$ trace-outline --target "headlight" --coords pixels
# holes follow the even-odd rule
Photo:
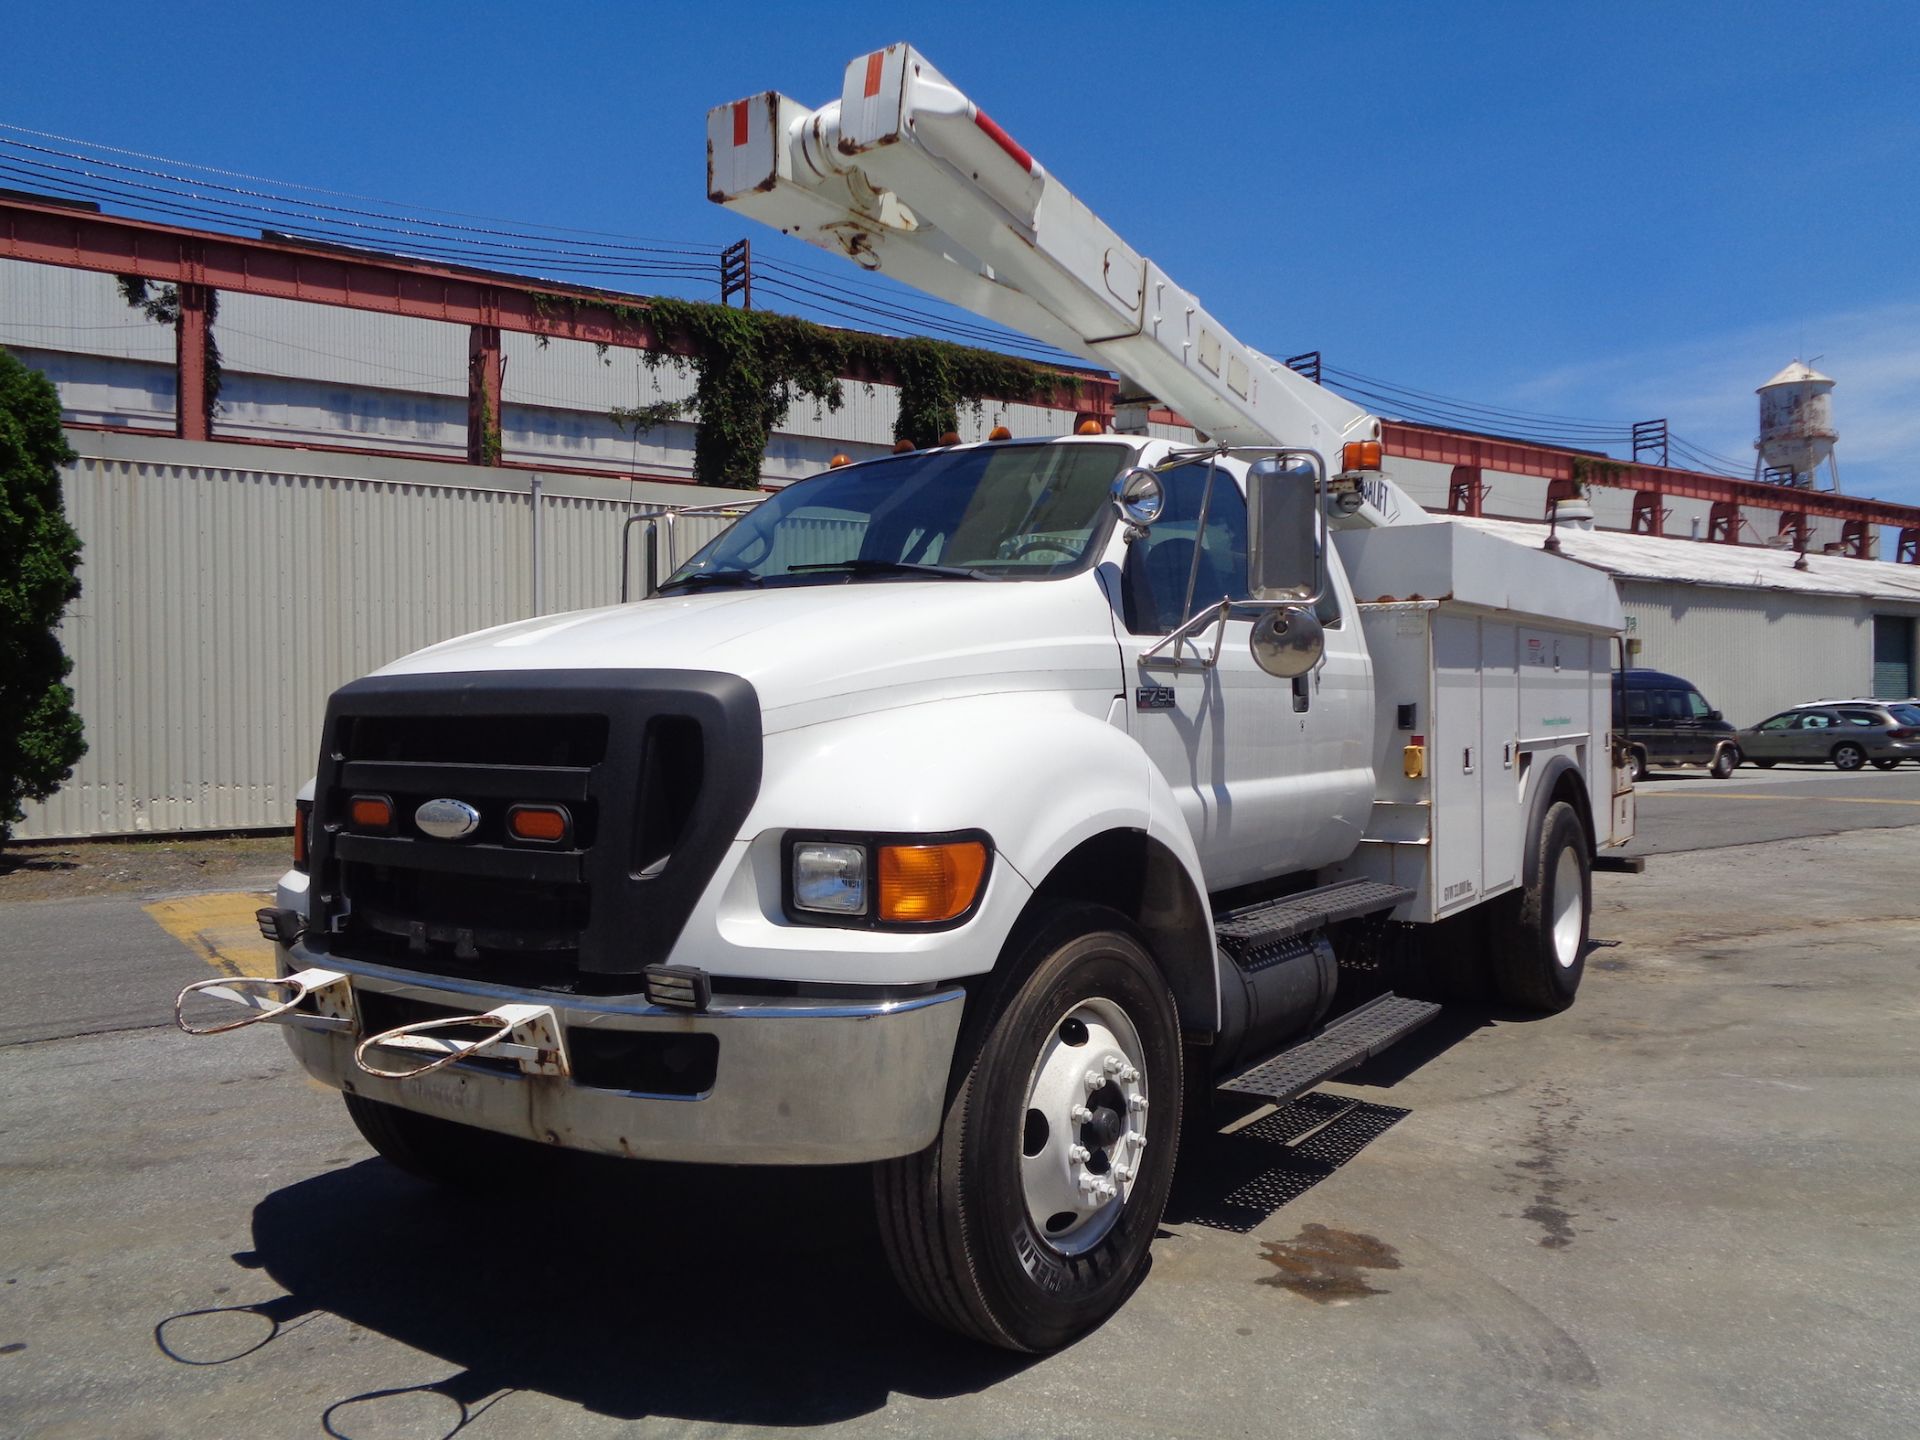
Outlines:
[[[789,837],[786,906],[789,917],[802,922],[908,929],[959,923],[972,914],[983,892],[992,856],[989,839],[978,831],[943,835]]]
[[[796,843],[792,853],[792,902],[795,909],[811,913],[840,916],[864,916],[868,911],[868,868],[866,847],[853,844],[816,842]]]

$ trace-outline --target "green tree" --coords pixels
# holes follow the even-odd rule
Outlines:
[[[64,515],[60,467],[76,458],[65,441],[57,392],[48,380],[0,348],[0,846],[10,840],[13,825],[24,817],[22,801],[46,799],[68,778],[86,747],[71,690],[63,682],[73,666],[60,647],[55,629],[68,604],[81,593],[76,573],[82,545]]]

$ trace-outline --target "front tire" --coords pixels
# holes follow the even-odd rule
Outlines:
[[[475,1190],[501,1188],[523,1171],[527,1156],[541,1154],[539,1147],[499,1134],[424,1115],[350,1093],[342,1093],[347,1110],[360,1134],[385,1159],[416,1178],[449,1188]]]
[[[1586,831],[1570,804],[1560,800],[1547,808],[1534,841],[1536,849],[1524,889],[1504,899],[1504,912],[1496,917],[1492,970],[1497,994],[1506,1002],[1545,1012],[1563,1011],[1573,1002],[1582,978],[1591,911],[1591,877]]]
[[[1125,918],[1103,907],[1074,905],[1055,908],[1011,944],[997,985],[983,998],[984,1012],[963,1031],[960,1075],[939,1134],[928,1150],[875,1167],[875,1196],[884,1248],[902,1291],[928,1319],[985,1343],[1030,1353],[1056,1349],[1105,1320],[1125,1301],[1142,1274],[1169,1192],[1179,1137],[1183,1071],[1178,1016],[1164,978]]]
[[[1865,763],[1867,757],[1864,748],[1856,742],[1846,741],[1835,745],[1831,753],[1831,759],[1836,769],[1846,772],[1859,771]]]

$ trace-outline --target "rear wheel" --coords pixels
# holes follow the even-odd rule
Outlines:
[[[1837,769],[1846,772],[1856,771],[1862,768],[1867,758],[1863,747],[1856,742],[1844,741],[1834,746],[1831,755],[1832,762]]]
[[[1772,769],[1777,762],[1772,759],[1759,759],[1749,758],[1745,761],[1761,769]]]
[[[1549,805],[1535,834],[1523,889],[1499,901],[1493,929],[1492,971],[1497,995],[1510,1003],[1548,1012],[1561,1011],[1572,1003],[1582,978],[1591,909],[1591,880],[1586,831],[1573,807],[1562,800]]]
[[[1647,754],[1644,749],[1635,746],[1630,753],[1631,757],[1632,778],[1636,782],[1644,781],[1648,776],[1649,770]]]
[[[1730,744],[1724,744],[1716,752],[1709,768],[1709,772],[1713,779],[1722,779],[1729,778],[1741,762],[1742,756],[1737,746]]]
[[[1884,758],[1882,759],[1874,759],[1871,763],[1878,769],[1884,771],[1891,771],[1897,768],[1900,763],[1898,758]]]
[[[875,1193],[883,1241],[896,1278],[911,1301],[932,1321],[987,1343],[1022,1351],[1055,1350],[1116,1311],[1143,1273],[1168,1194],[1179,1137],[1182,1066],[1177,1012],[1163,977],[1125,919],[1105,908],[1077,905],[1056,909],[1012,947],[1006,977],[963,1039],[962,1073],[938,1137],[925,1152],[876,1166]]]

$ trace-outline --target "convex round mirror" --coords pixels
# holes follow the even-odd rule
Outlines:
[[[1321,622],[1312,610],[1295,605],[1265,611],[1251,628],[1250,647],[1253,660],[1265,673],[1281,678],[1293,678],[1308,672],[1318,663],[1324,653],[1324,632]]]
[[[1111,499],[1124,521],[1129,525],[1142,528],[1149,527],[1159,519],[1164,509],[1165,493],[1161,478],[1153,470],[1141,467],[1130,469],[1116,478],[1110,490]]]

